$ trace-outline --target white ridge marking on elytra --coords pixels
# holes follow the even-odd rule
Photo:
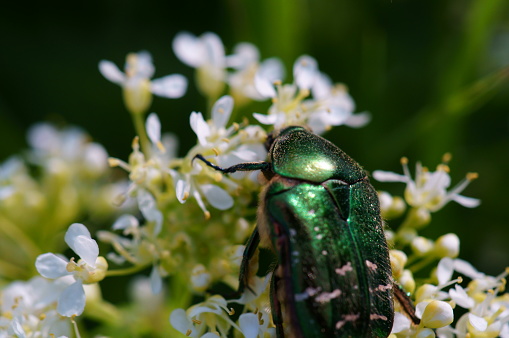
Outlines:
[[[376,264],[368,260],[366,260],[365,263],[368,268],[369,269],[373,271],[376,271],[378,267],[377,266]]]
[[[335,271],[338,275],[345,276],[347,271],[353,271],[352,265],[351,262],[346,263],[346,264],[339,268],[335,269]]]
[[[387,319],[387,317],[382,315],[376,314],[370,314],[370,320],[382,320],[386,321]]]
[[[348,322],[352,322],[358,320],[360,316],[360,314],[348,314],[343,316],[343,320],[337,321],[335,327],[336,329],[340,329],[343,326]]]
[[[337,289],[335,289],[335,290],[329,293],[327,292],[323,292],[316,297],[315,300],[318,302],[324,304],[322,303],[330,302],[332,299],[337,298],[342,294],[341,290]]]

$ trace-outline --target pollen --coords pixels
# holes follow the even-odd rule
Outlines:
[[[477,179],[479,177],[478,173],[474,172],[470,173],[467,173],[466,178],[467,180],[471,181]]]

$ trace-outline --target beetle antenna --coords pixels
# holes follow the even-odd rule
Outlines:
[[[193,161],[196,159],[198,159],[205,163],[208,166],[218,171],[220,171],[224,173],[228,173],[232,171],[228,171],[229,168],[223,168],[216,165],[207,160],[203,155],[199,154],[198,154],[196,155],[195,155],[192,161]]]
[[[225,168],[216,165],[207,160],[203,155],[198,154],[192,159],[198,159],[204,162],[208,166],[214,169],[223,173],[234,173],[238,171],[249,171],[260,170],[265,171],[270,168],[270,164],[266,162],[252,162],[242,163]]]

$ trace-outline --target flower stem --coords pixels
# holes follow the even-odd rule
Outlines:
[[[136,133],[139,137],[142,151],[147,157],[149,155],[150,147],[150,145],[148,137],[146,133],[144,122],[144,118],[145,114],[139,114],[133,113],[131,114]]]

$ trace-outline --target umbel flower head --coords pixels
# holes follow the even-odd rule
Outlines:
[[[85,305],[85,293],[83,288],[83,284],[97,283],[103,279],[109,266],[103,256],[99,256],[99,249],[96,241],[92,239],[89,231],[83,224],[75,223],[68,228],[65,237],[65,241],[73,251],[82,258],[76,263],[73,257],[69,260],[62,256],[51,253],[42,254],[37,257],[36,264],[36,268],[41,275],[46,278],[53,279],[64,278],[71,275],[74,279],[74,282],[63,290],[58,299],[58,303],[57,310],[60,315],[70,317],[74,315],[79,315],[83,312]]]

